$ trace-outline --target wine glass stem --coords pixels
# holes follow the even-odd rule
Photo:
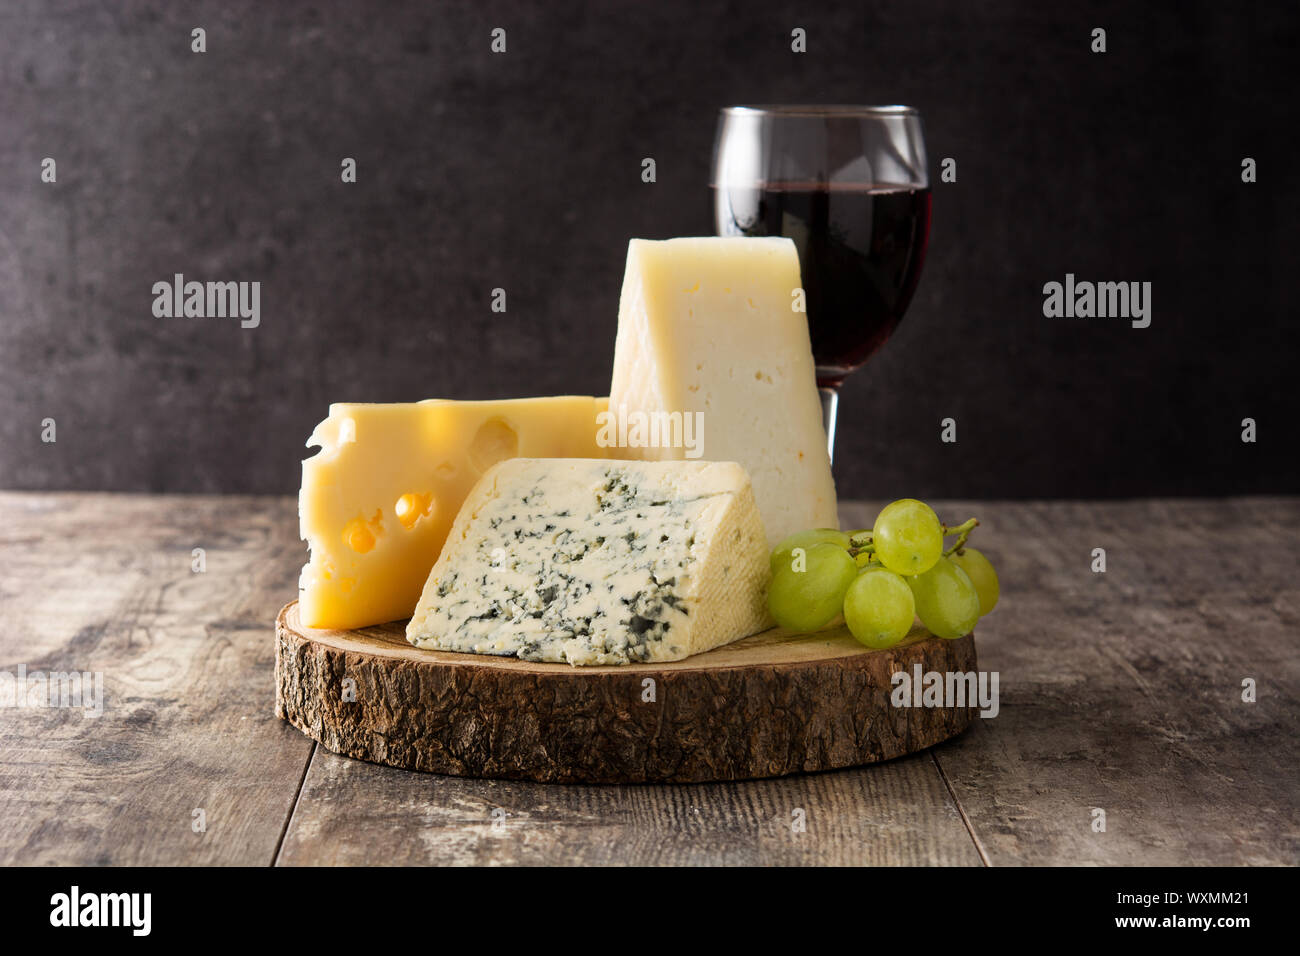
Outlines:
[[[823,421],[826,433],[828,458],[833,462],[838,398],[838,391],[834,388],[819,387],[823,416]]]

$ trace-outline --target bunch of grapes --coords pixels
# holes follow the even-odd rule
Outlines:
[[[987,557],[965,544],[978,521],[974,518],[952,528],[943,525],[932,508],[917,499],[900,499],[883,508],[871,529],[848,532],[818,528],[793,534],[780,543],[771,555],[772,579],[768,600],[770,613],[780,626],[804,633],[820,629],[842,614],[851,633],[863,645],[880,650],[903,641],[917,617],[931,634],[951,640],[971,632],[979,618],[993,609],[999,598],[999,580]],[[947,536],[956,536],[952,545],[944,548]]]

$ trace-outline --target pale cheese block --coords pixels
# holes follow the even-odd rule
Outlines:
[[[816,527],[839,528],[836,500],[805,313],[794,309],[802,283],[795,244],[786,238],[728,237],[630,241],[622,290],[610,400],[610,413],[620,420],[620,457],[652,460],[697,458],[740,462],[749,473],[771,547],[793,532]],[[699,425],[695,448],[685,447],[691,432],[682,428],[659,428],[659,447],[636,447],[636,419],[657,414],[687,416]]]
[[[517,456],[602,458],[608,451],[597,444],[598,416],[607,408],[604,398],[563,396],[499,401],[428,401],[398,404],[334,404],[306,443],[321,450],[304,462],[299,505],[302,537],[310,543],[311,557],[301,574],[299,608],[304,625],[316,628],[351,629],[408,617],[414,610],[422,588],[465,496],[482,475],[500,460]]]
[[[427,649],[517,657],[530,661],[596,665],[679,660],[770,627],[766,604],[769,564],[765,534],[745,469],[733,462],[644,462],[601,460],[520,460],[504,461],[483,477],[466,498],[405,633],[412,644]]]

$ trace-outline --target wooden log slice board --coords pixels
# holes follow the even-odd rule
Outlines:
[[[352,631],[317,630],[301,626],[296,601],[282,609],[276,623],[277,714],[335,753],[401,768],[462,776],[595,783],[723,781],[841,768],[886,760],[929,747],[963,731],[974,717],[971,707],[895,707],[891,703],[893,673],[976,671],[974,635],[951,641],[935,638],[917,627],[902,644],[881,652],[864,649],[842,626],[805,636],[774,629],[680,662],[587,668],[418,649],[404,641],[404,621]]]

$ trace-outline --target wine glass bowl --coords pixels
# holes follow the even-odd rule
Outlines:
[[[847,375],[864,364],[886,341],[905,313],[919,279],[929,237],[931,201],[920,115],[906,106],[747,106],[722,109],[714,149],[712,186],[717,234],[790,237],[798,250],[809,330],[828,432],[828,448],[833,448],[836,390]]]

